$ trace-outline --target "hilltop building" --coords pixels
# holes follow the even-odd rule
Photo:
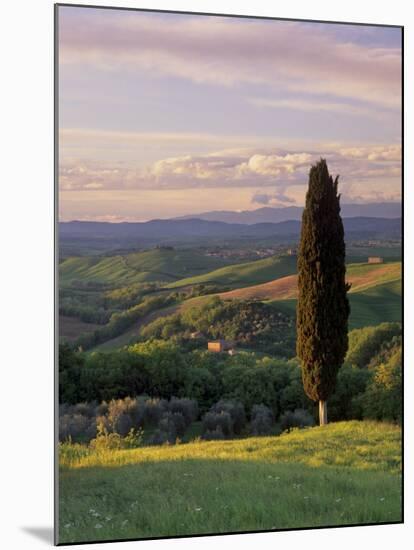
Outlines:
[[[213,341],[209,341],[208,344],[207,348],[209,352],[218,353],[225,352],[229,352],[234,349],[233,348],[234,346],[232,342],[221,339],[219,340]]]
[[[370,256],[372,257],[368,257],[368,263],[371,264],[380,264],[384,262],[384,260],[382,257],[376,256]]]

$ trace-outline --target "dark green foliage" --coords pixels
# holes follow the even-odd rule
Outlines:
[[[187,362],[180,349],[176,344],[166,341],[153,341],[134,345],[129,348],[129,353],[136,354],[144,363],[149,376],[146,382],[147,384],[145,390],[138,393],[146,393],[152,396],[169,399],[172,396],[185,397],[184,391],[189,378],[189,372],[187,369]]]
[[[307,395],[314,401],[325,401],[333,392],[338,371],[343,362],[348,346],[348,318],[350,311],[347,295],[348,286],[345,280],[345,254],[344,231],[340,213],[340,197],[338,193],[338,178],[333,180],[328,171],[326,161],[322,159],[310,169],[309,184],[302,220],[301,239],[298,257],[298,281],[299,291],[297,307],[297,353],[301,361],[304,388]]]
[[[68,344],[61,344],[59,347],[58,370],[59,368],[59,403],[67,402],[68,403],[75,403],[80,401],[83,399],[79,392],[82,369],[84,362],[83,356],[81,354],[74,352]]]
[[[280,425],[282,430],[285,431],[285,430],[289,431],[293,428],[300,428],[312,426],[315,424],[314,418],[312,416],[309,412],[303,409],[296,409],[293,411],[288,411],[280,417]]]
[[[372,377],[372,372],[367,369],[362,369],[348,365],[344,365],[339,371],[335,390],[328,400],[329,408],[329,414],[331,419],[335,421],[353,419],[362,419],[362,412],[357,398],[364,393],[368,384]]]
[[[115,353],[95,353],[85,357],[85,363],[81,373],[80,384],[78,390],[79,400],[87,400],[108,401],[114,398],[123,398],[129,396],[134,396],[147,393],[150,385],[150,373],[147,363],[142,355],[132,353],[129,351],[120,351]]]

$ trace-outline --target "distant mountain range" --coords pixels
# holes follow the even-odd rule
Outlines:
[[[229,238],[236,239],[273,237],[277,239],[288,237],[294,239],[298,239],[301,224],[300,220],[288,220],[276,223],[258,223],[252,224],[228,223],[221,221],[209,221],[197,218],[179,220],[154,220],[146,222],[126,223],[90,222],[79,221],[65,222],[59,223],[59,236],[61,240],[74,239],[96,239],[100,240],[113,239],[133,239],[147,243],[169,243],[177,241],[190,241],[201,238]],[[388,238],[398,238],[401,234],[401,218],[361,217],[344,218],[344,225],[347,238],[376,238],[384,236]]]
[[[291,206],[289,207],[263,207],[255,210],[238,212],[234,211],[213,211],[193,215],[184,216],[174,219],[181,220],[191,219],[195,218],[208,221],[216,221],[234,224],[241,224],[275,223],[284,222],[290,220],[301,220],[303,209],[302,207]],[[401,202],[383,202],[381,203],[353,204],[343,204],[341,207],[341,213],[344,218],[364,217],[385,218],[400,218],[402,214]]]

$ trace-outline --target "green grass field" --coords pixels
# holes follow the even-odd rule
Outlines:
[[[365,326],[373,326],[385,322],[401,322],[402,318],[402,310],[401,279],[398,280],[371,286],[362,290],[348,294],[351,308],[351,312],[349,320],[349,329],[361,328]],[[282,312],[288,314],[295,315],[296,309],[296,299],[278,300],[270,302],[275,307]]]
[[[153,249],[148,251],[130,254],[122,256],[98,257],[94,256],[86,257],[72,257],[65,260],[59,265],[60,286],[67,286],[76,281],[113,285],[118,287],[135,283],[157,281],[174,281],[185,277],[211,271],[228,263],[220,258],[209,257],[190,250]]]
[[[296,272],[296,265],[297,259],[293,256],[273,256],[264,259],[228,266],[194,277],[189,277],[167,285],[170,288],[176,288],[184,286],[205,283],[216,283],[230,287],[241,287],[263,283],[274,279],[292,274]]]
[[[76,447],[61,447],[60,502],[60,542],[107,540],[113,538],[137,538],[277,529],[333,525],[344,525],[401,521],[401,433],[398,427],[388,424],[351,421],[297,431],[279,436],[226,441],[198,442],[173,446],[147,447],[132,450],[76,453]]]

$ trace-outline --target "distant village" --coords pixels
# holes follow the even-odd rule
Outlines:
[[[286,246],[276,246],[272,247],[258,247],[254,249],[244,248],[224,248],[218,247],[210,248],[205,251],[205,256],[214,257],[225,259],[238,259],[243,260],[260,259],[277,255],[281,255],[285,254],[290,255],[296,255],[296,248],[286,248]]]

